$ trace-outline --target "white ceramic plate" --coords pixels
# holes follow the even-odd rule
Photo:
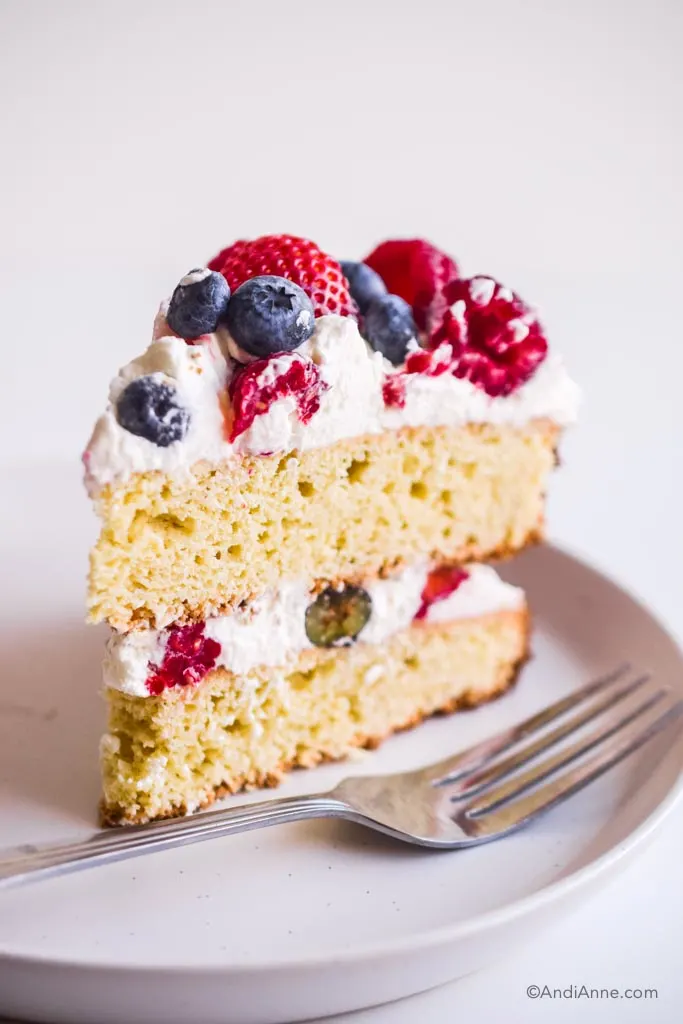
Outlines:
[[[147,857],[0,894],[0,1013],[53,1022],[126,1022],[284,1022],[358,1008],[413,993],[480,968],[500,956],[603,884],[651,834],[673,804],[683,760],[683,745],[667,733],[584,792],[530,828],[499,842],[461,853],[430,853],[399,845],[346,824],[323,822],[286,826]],[[76,476],[55,467],[37,475],[34,469],[3,474],[5,528],[1,540],[3,590],[0,612],[0,833],[3,845],[76,835],[93,826],[98,792],[96,751],[103,710],[97,693],[102,631],[81,625],[86,550],[94,528]],[[293,793],[325,788],[349,772],[390,770],[425,764],[519,719],[583,681],[628,658],[683,690],[683,656],[657,622],[617,585],[557,549],[532,550],[505,568],[504,575],[528,589],[536,621],[533,658],[515,691],[484,709],[428,723],[391,741],[364,761],[295,774],[281,792]]]

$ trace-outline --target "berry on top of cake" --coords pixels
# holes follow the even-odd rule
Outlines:
[[[224,320],[231,294],[228,284],[224,277],[206,268],[195,268],[182,278],[172,294],[166,313],[166,321],[171,331],[185,340],[190,341],[215,331],[220,323]]]

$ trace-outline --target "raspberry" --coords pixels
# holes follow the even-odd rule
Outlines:
[[[406,377],[411,374],[421,374],[425,376],[439,376],[452,369],[452,352],[449,345],[441,345],[437,349],[429,350],[421,349],[410,353],[407,358],[404,371],[388,375],[383,383],[382,392],[385,405],[400,408],[405,407],[406,397]]]
[[[451,347],[453,359],[452,371],[455,376],[468,379],[493,397],[508,395],[528,380],[547,354],[547,343],[540,324],[529,307],[516,295],[490,277],[478,276],[469,279],[460,279],[450,282],[443,291],[448,307],[430,334],[429,343],[432,348],[446,344]]]
[[[253,241],[241,240],[222,250],[208,265],[210,269],[219,271],[226,279],[233,293],[244,281],[257,276],[271,275],[283,277],[300,286],[312,300],[316,316],[331,314],[357,317],[357,308],[350,295],[347,283],[339,263],[324,252],[313,242],[290,235],[265,235]]]
[[[427,241],[416,239],[412,240],[390,240],[379,245],[363,262],[380,275],[390,293],[398,295],[411,305],[416,324],[421,331],[429,330],[435,318],[440,319],[446,307],[442,295],[444,287],[459,275],[458,267],[450,257]]]
[[[215,665],[216,660],[221,651],[221,645],[215,640],[204,636],[204,623],[197,623],[172,629],[169,635],[161,666],[150,663],[148,667],[149,673],[146,683],[149,694],[160,695],[165,689],[175,686],[189,686],[198,684]]]
[[[431,605],[444,599],[451,595],[470,576],[467,571],[456,566],[440,566],[429,573],[421,595],[421,604],[415,616],[415,620],[421,620],[425,618]]]
[[[298,416],[302,423],[307,423],[319,408],[321,395],[329,386],[322,378],[316,364],[294,352],[280,354],[274,358],[256,360],[238,370],[230,382],[229,389],[233,416],[229,438],[231,442],[251,426],[256,416],[266,412],[278,398],[292,395],[296,401]]]
[[[420,374],[433,377],[441,375],[452,368],[452,352],[449,345],[441,345],[431,350],[422,349],[412,352],[406,360],[405,369],[406,374]]]
[[[404,408],[406,401],[405,374],[403,372],[388,375],[384,381],[382,388],[383,399],[386,406],[398,408]]]

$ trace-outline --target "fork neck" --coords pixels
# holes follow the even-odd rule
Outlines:
[[[339,817],[344,815],[347,805],[328,793],[278,798],[255,804],[229,808],[219,808],[196,815],[95,832],[80,840],[40,845],[29,844],[0,852],[0,888],[29,878],[50,877],[85,867],[121,860],[147,852],[172,849],[185,844],[277,824],[324,817]]]

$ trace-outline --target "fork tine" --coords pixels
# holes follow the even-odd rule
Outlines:
[[[563,746],[558,753],[543,759],[525,771],[514,776],[507,781],[484,790],[479,797],[467,803],[465,810],[468,816],[475,816],[492,811],[510,802],[558,771],[604,743],[612,737],[639,719],[669,695],[668,691],[662,688],[634,707],[630,709],[620,718],[611,718],[605,723],[571,744]]]
[[[629,671],[631,667],[627,662],[616,669],[568,695],[513,727],[500,733],[438,763],[428,766],[422,770],[422,777],[431,782],[441,784],[449,783],[461,776],[478,768],[497,754],[542,728],[591,697],[602,692],[619,680]]]
[[[647,742],[673,722],[679,721],[683,715],[683,701],[678,701],[642,728],[627,729],[603,750],[599,750],[569,771],[563,773],[519,800],[512,799],[489,813],[481,813],[471,820],[467,810],[457,818],[471,835],[481,838],[488,836],[493,838],[514,830],[561,803],[587,786]]]
[[[558,726],[551,730],[544,731],[539,738],[523,746],[505,758],[496,760],[489,766],[485,766],[477,771],[458,776],[455,782],[439,783],[450,791],[453,799],[460,798],[468,799],[514,772],[545,750],[557,745],[561,740],[574,733],[594,719],[643,688],[651,680],[648,674],[639,676],[618,688],[610,687],[600,692],[598,701],[588,702],[586,706],[570,717],[563,718]]]

